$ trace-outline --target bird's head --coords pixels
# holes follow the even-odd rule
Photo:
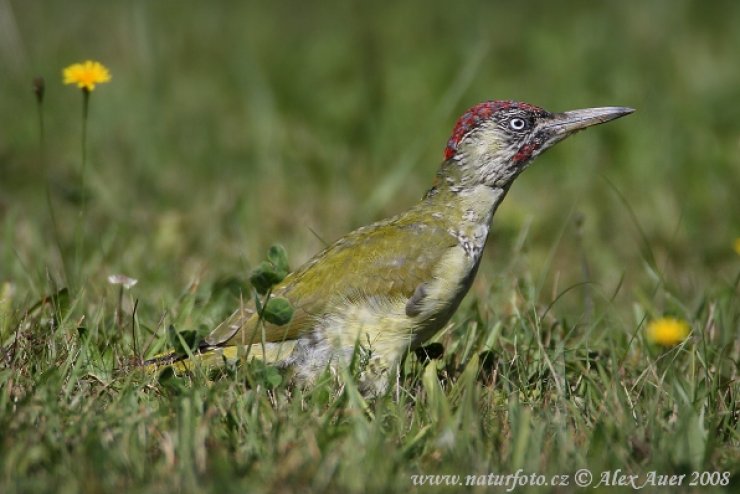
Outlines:
[[[559,113],[551,113],[541,108],[525,103],[509,101],[488,101],[474,106],[459,118],[445,149],[445,167],[455,176],[457,184],[463,187],[482,184],[494,187],[507,188],[535,157],[572,134],[585,128],[610,121],[633,112],[632,108],[618,107],[590,108]]]

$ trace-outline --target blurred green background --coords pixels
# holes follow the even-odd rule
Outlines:
[[[740,234],[740,3],[732,1],[563,2],[320,2],[277,1],[269,2],[96,1],[30,2],[0,0],[0,219],[2,223],[0,279],[12,281],[21,297],[30,301],[48,291],[49,278],[65,284],[60,252],[72,258],[81,194],[89,194],[89,212],[84,226],[87,249],[81,272],[92,299],[107,289],[106,276],[121,272],[140,280],[138,295],[153,307],[169,304],[189,283],[245,273],[271,243],[282,242],[296,265],[348,230],[404,209],[418,199],[430,185],[454,120],[468,107],[485,99],[519,99],[556,111],[592,106],[625,105],[639,110],[627,119],[581,134],[542,157],[517,182],[495,218],[492,239],[475,289],[480,293],[509,264],[514,251],[541,281],[545,303],[568,285],[590,279],[627,311],[654,255],[658,271],[687,302],[734,278],[738,259],[732,243]],[[61,68],[90,57],[108,66],[114,79],[92,92],[89,122],[87,192],[80,190],[81,91],[61,85]],[[37,111],[31,84],[34,76],[45,76],[46,159],[40,156]],[[46,164],[57,237],[45,196]],[[572,296],[572,311],[581,312],[580,297]]]
[[[683,0],[531,2],[341,1],[314,2],[64,1],[0,0],[0,490],[76,492],[290,492],[306,488],[321,492],[414,491],[410,475],[431,473],[514,472],[572,473],[580,468],[683,473],[701,469],[738,478],[738,294],[740,217],[740,2]],[[472,291],[439,341],[446,354],[432,365],[409,355],[408,370],[393,394],[367,407],[343,386],[326,383],[304,391],[260,381],[259,367],[237,366],[213,381],[199,371],[177,380],[130,370],[132,360],[164,349],[169,324],[180,330],[208,330],[239,304],[251,268],[275,241],[284,244],[294,267],[349,230],[403,210],[418,200],[431,184],[456,118],[472,105],[487,99],[520,99],[554,111],[612,105],[636,107],[635,114],[575,136],[544,155],[520,177],[496,215],[489,245]],[[113,76],[90,95],[88,167],[81,180],[81,91],[60,81],[63,67],[87,59],[100,60]],[[692,335],[677,348],[659,349],[644,336],[644,321],[674,315],[692,326]],[[39,118],[31,82],[37,75],[45,77],[45,143],[40,145]],[[116,272],[140,281],[127,293],[106,280]],[[68,297],[41,298],[69,284]]]

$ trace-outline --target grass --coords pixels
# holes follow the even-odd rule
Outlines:
[[[738,159],[740,68],[735,60],[740,9],[735,2],[663,2],[555,5],[472,3],[452,10],[444,1],[369,4],[344,2],[312,8],[291,2],[202,4],[79,1],[57,5],[2,1],[0,110],[3,120],[0,142],[0,492],[217,491],[411,491],[456,489],[418,485],[426,474],[469,475],[528,473],[571,475],[580,470],[672,474],[699,472],[731,472],[729,492],[737,488],[739,459],[740,259],[731,246],[740,233],[740,165]],[[443,358],[426,362],[410,354],[394,394],[366,403],[352,386],[327,381],[307,390],[294,389],[263,367],[245,364],[218,375],[159,380],[129,367],[135,356],[151,355],[167,344],[167,326],[198,330],[212,327],[238,304],[251,270],[274,241],[286,246],[294,267],[344,232],[413,204],[429,185],[454,118],[469,105],[488,98],[519,98],[554,110],[624,104],[639,110],[627,119],[580,134],[544,156],[518,180],[497,215],[480,274],[450,326],[436,340],[444,346]],[[60,84],[61,67],[90,57],[109,66],[114,80],[91,94],[85,181],[80,176],[80,94]],[[689,322],[693,334],[679,346],[664,350],[645,341],[645,323],[666,314]],[[30,81],[39,74],[46,78],[44,153],[39,150],[39,125]],[[122,296],[106,277],[117,272],[140,280]],[[75,262],[78,227],[85,259]]]

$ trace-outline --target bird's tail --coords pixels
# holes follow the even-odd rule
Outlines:
[[[212,346],[204,345],[194,350],[191,355],[174,352],[159,354],[143,362],[143,366],[148,373],[155,373],[165,368],[170,367],[177,372],[188,372],[199,366],[205,368],[215,368],[235,363],[239,361],[259,360],[272,364],[278,364],[288,358],[292,351],[296,341],[286,341],[279,343],[257,343],[250,345],[234,345]]]

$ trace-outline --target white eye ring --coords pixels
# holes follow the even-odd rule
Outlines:
[[[509,124],[510,128],[516,131],[520,131],[524,129],[526,126],[526,122],[524,119],[520,118],[516,117],[518,118],[512,118],[509,122]]]

